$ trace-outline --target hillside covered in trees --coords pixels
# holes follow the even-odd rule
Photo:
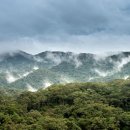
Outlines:
[[[130,80],[116,80],[106,83],[72,83],[64,85],[54,85],[45,89],[41,89],[34,93],[32,92],[24,92],[19,95],[16,91],[5,89],[7,90],[1,88],[0,93],[0,130],[130,130]],[[10,96],[9,93],[13,93]]]
[[[108,81],[106,82],[116,79],[126,79],[130,78],[130,52],[121,52],[114,54],[114,52],[111,54],[97,55],[99,54],[81,53],[65,52],[57,51],[47,51],[40,53],[36,55],[29,54],[25,52],[21,51],[11,51],[13,52],[8,51],[10,52],[0,54],[0,87],[14,88],[20,90],[25,90],[32,91],[37,90],[41,88],[45,88],[53,84],[57,83],[57,84],[81,82],[102,82]]]

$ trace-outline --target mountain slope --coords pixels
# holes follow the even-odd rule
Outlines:
[[[33,88],[37,89],[52,84],[58,83],[62,83],[77,82],[108,81],[115,79],[125,79],[129,78],[130,74],[130,52],[121,52],[116,54],[112,54],[107,56],[84,53],[77,54],[70,52],[60,52],[56,51],[54,52],[48,51],[40,53],[36,55],[27,54],[27,53],[20,51],[14,51],[16,52],[11,52],[3,54],[0,55],[0,86],[13,87],[20,89],[27,89],[28,84],[29,85]],[[48,85],[44,85],[44,84],[48,84]]]

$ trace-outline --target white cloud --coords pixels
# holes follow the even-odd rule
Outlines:
[[[7,71],[6,74],[6,79],[8,83],[12,83],[18,80],[19,78],[14,76],[13,74]]]
[[[28,91],[32,92],[36,92],[38,90],[36,89],[29,84],[26,85]]]
[[[106,76],[110,75],[110,72],[105,72],[98,69],[94,69],[94,70],[98,75],[102,77],[106,77]]]
[[[117,69],[117,71],[121,71],[124,66],[130,62],[130,56],[128,57],[120,59],[122,60],[115,63],[115,69]]]
[[[60,76],[61,83],[70,83],[75,82],[73,81],[75,80],[70,77],[63,75]]]
[[[126,75],[122,78],[125,80],[127,80],[129,77],[129,75]]]
[[[32,71],[29,71],[22,74],[17,74],[15,77],[11,72],[7,71],[6,74],[6,79],[8,83],[12,83],[18,80],[28,76],[30,74],[39,69],[39,67],[38,66],[34,66],[32,69]]]
[[[91,81],[95,79],[97,77],[91,77],[87,80],[90,81]]]
[[[45,89],[52,85],[52,83],[50,81],[46,80],[44,81],[43,82],[43,89]]]
[[[130,9],[128,8],[130,5],[130,0],[99,0],[96,3],[95,0],[88,0],[84,1],[74,0],[69,0],[63,1],[59,0],[53,1],[55,0],[24,0],[20,1],[20,0],[10,2],[10,0],[5,0],[1,1],[0,8],[0,30],[1,28],[0,35],[0,52],[7,50],[13,50],[18,49],[33,53],[41,52],[46,50],[61,51],[84,52],[88,52],[97,53],[109,51],[124,51],[130,49],[130,43],[129,45],[130,38],[129,33],[130,35]]]
[[[78,54],[73,53],[69,53],[69,54],[70,55],[64,56],[51,52],[47,52],[46,58],[52,61],[52,63],[53,61],[55,65],[58,65],[63,62],[67,62],[72,64],[75,65],[76,69],[77,68],[82,65],[82,63],[78,58]],[[66,55],[68,53],[64,54]]]
[[[123,52],[117,51],[115,52],[107,52],[96,54],[94,55],[94,59],[97,61],[103,60],[107,60],[105,59],[110,56],[115,55],[122,53]],[[112,59],[109,59],[109,62],[113,62]]]
[[[34,60],[37,62],[45,62],[43,59],[37,56],[37,58],[35,55]]]
[[[47,52],[46,58],[52,61],[57,65],[59,64],[64,60],[63,57],[58,56],[60,55],[54,54],[51,52]]]
[[[34,66],[33,69],[34,70],[38,70],[40,68],[38,66]]]
[[[68,61],[69,62],[74,64],[76,68],[80,67],[82,64],[82,63],[78,58],[78,54],[71,53],[69,56],[69,59],[67,59]]]
[[[20,75],[21,78],[25,77],[32,73],[34,71],[29,71],[31,72],[25,72],[24,74]]]

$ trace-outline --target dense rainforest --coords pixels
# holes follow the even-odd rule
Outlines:
[[[56,84],[43,90],[44,89],[40,89],[36,92],[24,92],[18,93],[18,91],[1,88],[0,91],[0,130],[130,130],[130,80],[113,80],[115,81],[104,83],[72,83],[64,85],[62,84]]]

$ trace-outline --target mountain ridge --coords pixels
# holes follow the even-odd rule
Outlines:
[[[36,89],[43,87],[43,89],[46,85],[45,84],[65,83],[74,82],[89,82],[106,81],[110,81],[114,79],[125,79],[129,78],[130,74],[130,52],[120,52],[116,54],[114,53],[104,55],[99,55],[88,53],[79,53],[56,51],[47,51],[34,55],[21,51],[16,51],[9,53],[9,52],[5,54],[5,59],[0,60],[0,86],[9,87],[13,87],[19,89],[27,89],[27,84]]]

